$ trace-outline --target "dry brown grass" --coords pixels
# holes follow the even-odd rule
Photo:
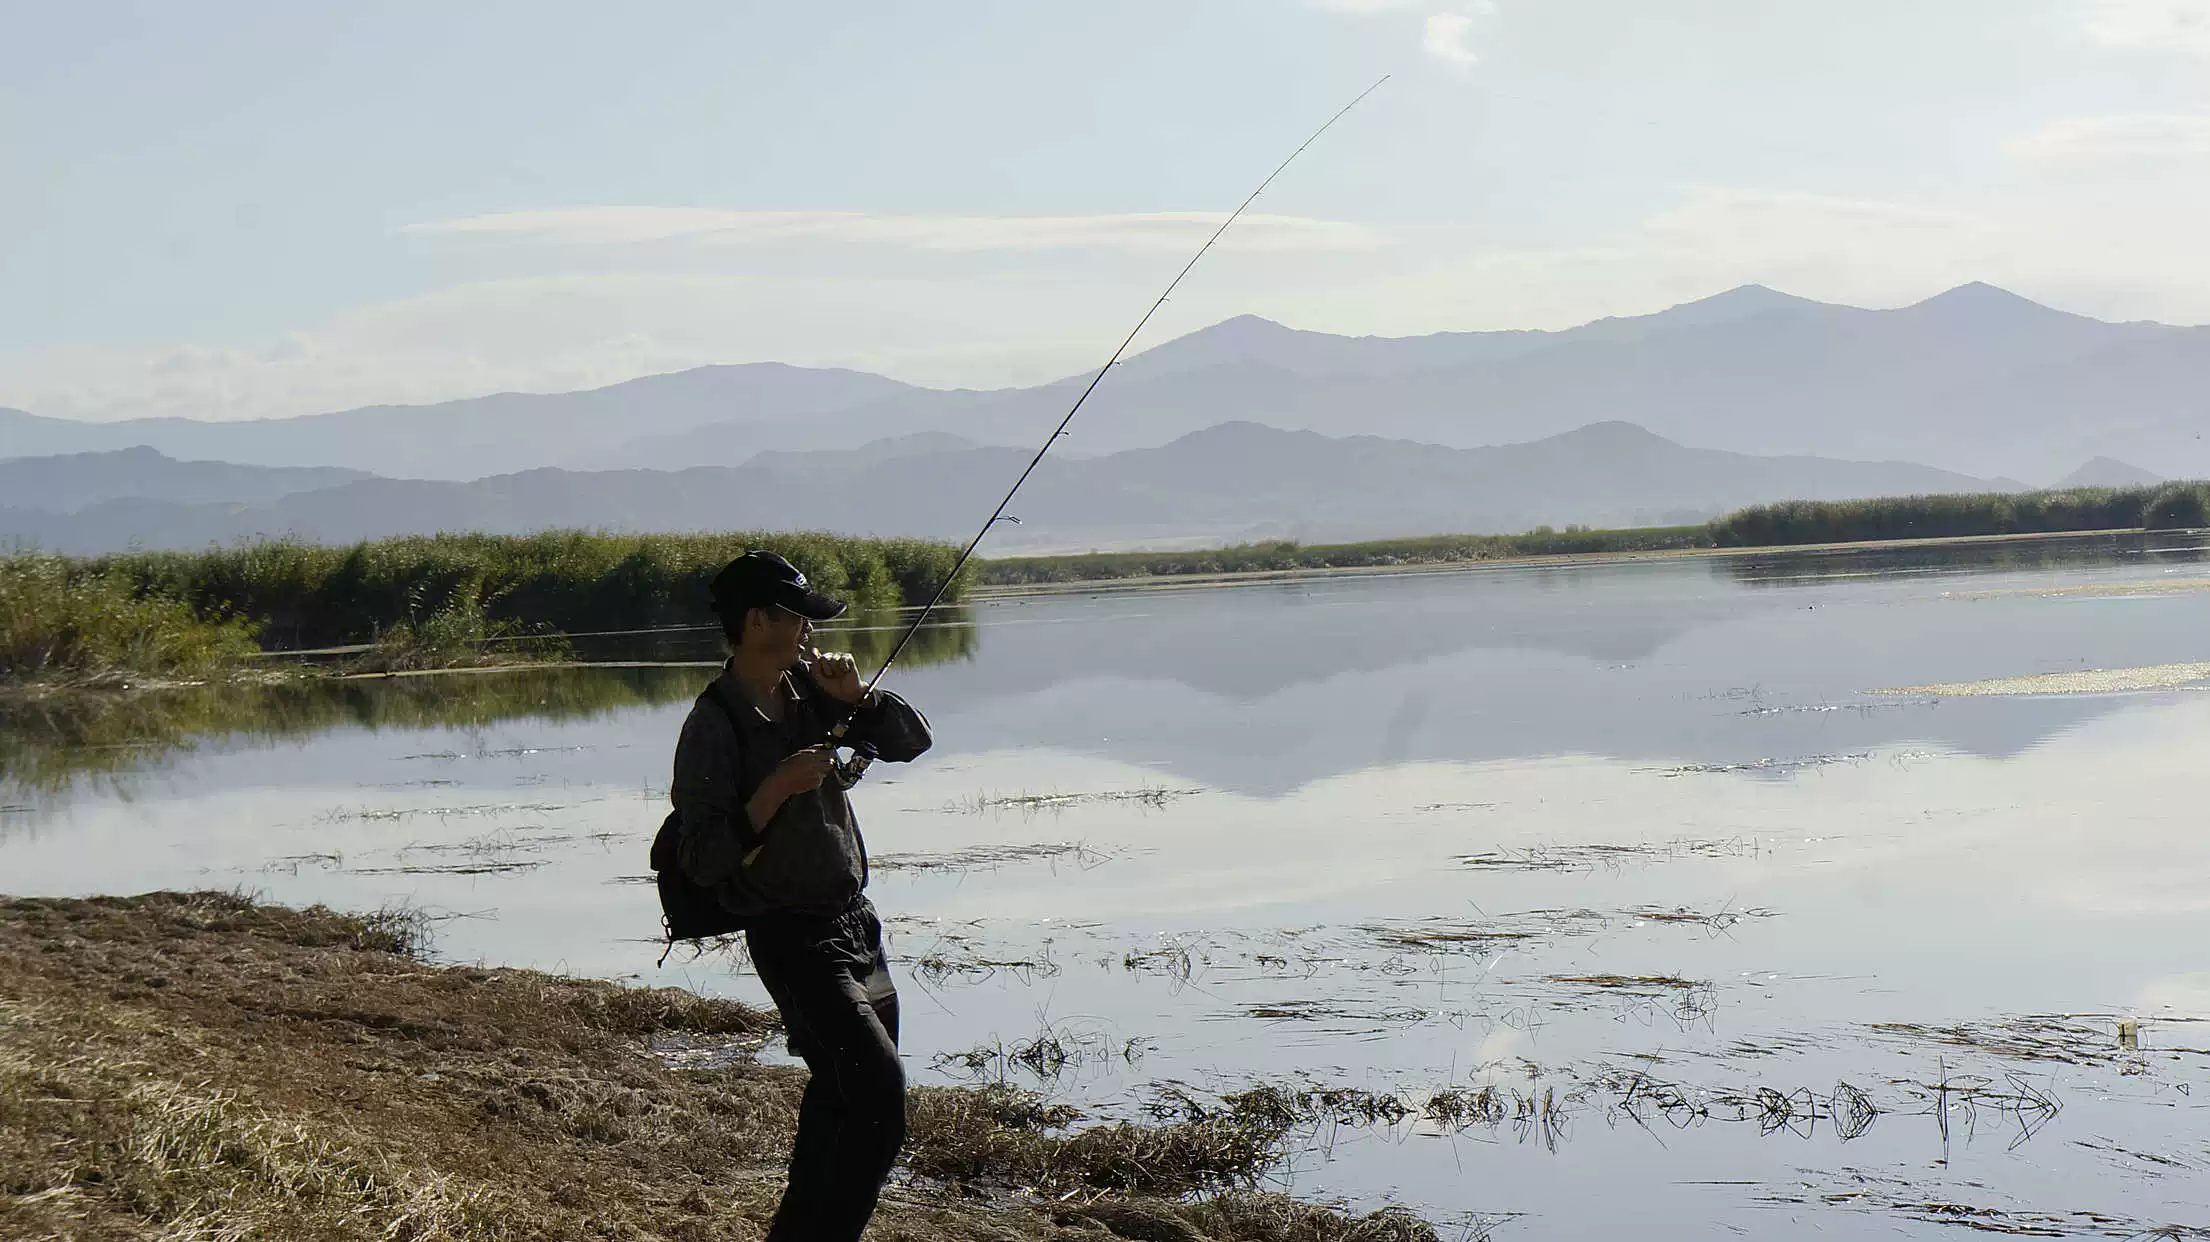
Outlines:
[[[204,893],[82,900],[0,900],[0,1235],[12,1239],[340,1242],[427,1242],[591,1238],[701,1242],[758,1238],[779,1192],[803,1071],[758,1065],[747,1051],[769,1032],[770,1016],[736,1003],[522,971],[429,966],[406,954],[421,945],[422,920],[399,910],[365,917],[260,906],[242,896]],[[1432,1230],[1396,1212],[1360,1218],[1251,1191],[1285,1128],[1256,1095],[1153,1126],[1091,1125],[1021,1092],[983,1088],[916,1091],[908,1179],[893,1185],[869,1238],[920,1242],[1167,1238],[1200,1242],[1429,1242]],[[652,1050],[664,1041],[728,1046],[700,1068],[675,1066]]]

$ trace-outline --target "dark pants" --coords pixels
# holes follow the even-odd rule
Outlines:
[[[881,942],[881,927],[871,904],[861,897],[845,914],[831,917],[776,916],[754,921],[745,932],[753,965],[780,1012],[794,1052],[803,1058],[812,1074],[803,1096],[787,1186],[766,1242],[857,1242],[875,1208],[880,1189],[900,1152],[905,1133],[905,1076],[897,1048],[898,1008]]]

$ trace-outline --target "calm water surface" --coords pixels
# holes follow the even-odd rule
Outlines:
[[[1661,1240],[1793,1233],[1930,1237],[1970,1228],[2112,1238],[2210,1221],[2210,696],[2175,672],[2153,689],[1975,695],[1911,687],[2210,661],[2210,566],[2199,538],[1891,555],[1816,555],[1386,576],[981,602],[897,684],[937,726],[938,748],[913,766],[879,766],[858,795],[906,997],[909,1063],[918,1080],[1012,1079],[1113,1115],[1262,1082],[1478,1101],[1473,1120],[1315,1125],[1278,1178],[1297,1193],[1492,1224],[1497,1238],[1574,1236],[1627,1227]],[[99,720],[14,716],[0,735],[0,891],[65,894],[244,885],[282,902],[432,907],[440,954],[765,998],[737,959],[680,955],[660,969],[644,847],[663,812],[672,738],[708,668],[658,667],[456,677],[143,703]]]

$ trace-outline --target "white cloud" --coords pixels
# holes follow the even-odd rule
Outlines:
[[[2059,121],[2008,144],[2009,153],[2028,162],[2055,165],[2119,162],[2162,162],[2177,159],[2210,159],[2210,115],[2136,115],[2078,118]]]
[[[2176,323],[2210,322],[2210,252],[2192,245],[2200,199],[2148,196],[2117,203],[2098,198],[2073,203],[2051,194],[1966,209],[1728,187],[1706,187],[1628,227],[1559,247],[1443,252],[1419,272],[1398,274],[1319,297],[1252,297],[1244,308],[1303,327],[1339,333],[1414,334],[1443,329],[1562,328],[1607,315],[1640,314],[1746,283],[1760,283],[1819,300],[1871,307],[1903,305],[1968,281],[1986,281],[2068,310],[2113,320],[2149,318]]]
[[[1457,13],[1438,13],[1428,17],[1424,25],[1423,46],[1427,53],[1448,64],[1463,69],[1477,63],[1478,58],[1467,42],[1473,23],[1472,17]]]
[[[1828,238],[1850,245],[1873,245],[1898,254],[1910,254],[1930,246],[1949,248],[1990,231],[1991,221],[1973,213],[1835,196],[1705,186],[1679,207],[1657,214],[1643,225],[1644,234],[1666,246],[1729,251],[1764,264],[1783,255],[1816,255],[1826,250],[1813,239]]]
[[[924,383],[988,386],[1045,382],[1093,365],[1164,281],[1157,264],[1124,263],[1071,289],[1057,280],[806,278],[621,272],[481,281],[351,310],[263,343],[0,350],[0,403],[54,416],[99,419],[158,416],[229,420],[320,412],[378,403],[423,403],[501,391],[566,392],[711,363],[766,361],[859,368]],[[1235,312],[1170,306],[1152,342]]]
[[[152,349],[0,349],[0,403],[54,415],[103,418],[143,415],[231,418],[296,414],[386,401],[423,402],[501,390],[562,391],[705,363],[767,360],[856,367],[931,385],[995,386],[1038,382],[1091,367],[1179,265],[1180,255],[1076,251],[1065,261],[929,262],[896,279],[868,253],[855,263],[791,262],[775,273],[715,269],[717,255],[687,250],[668,271],[598,271],[481,281],[347,312],[268,342],[194,344]],[[2210,251],[2196,246],[2202,194],[2112,194],[2106,183],[2079,178],[1965,208],[1719,186],[1691,190],[1669,207],[1554,247],[1499,248],[1454,225],[1395,226],[1390,246],[1370,250],[1216,254],[1138,343],[1145,346],[1241,312],[1258,313],[1302,327],[1351,335],[1566,326],[1606,315],[1643,313],[1751,281],[1855,306],[1897,306],[1970,280],[1986,280],[2060,307],[2111,318],[2210,321]],[[555,262],[612,256],[627,264],[636,251],[543,250]]]
[[[2210,55],[2210,0],[2090,0],[2086,23],[2087,33],[2097,41],[2112,47],[2156,51],[2185,51]]]
[[[678,241],[737,246],[815,242],[961,252],[1066,248],[1141,251],[1183,251],[1199,244],[1226,216],[1217,212],[1163,212],[1024,217],[888,215],[852,212],[766,212],[654,206],[603,206],[497,213],[406,226],[407,233],[511,237],[553,244],[596,246]],[[1222,241],[1222,247],[1254,251],[1357,250],[1379,246],[1384,239],[1365,225],[1303,217],[1247,213]]]
[[[1457,0],[1448,10],[1428,15],[1422,24],[1422,44],[1426,54],[1462,72],[1471,68],[1480,59],[1470,43],[1476,17],[1492,17],[1498,12],[1494,0]],[[1312,7],[1364,17],[1381,16],[1434,6],[1434,0],[1307,0]]]
[[[1849,198],[1727,187],[1703,187],[1629,227],[1561,247],[1478,251],[1295,309],[1277,303],[1254,308],[1306,327],[1338,332],[1411,333],[1456,329],[1561,328],[1603,316],[1643,313],[1746,283],[1762,283],[1809,297],[1867,306],[1899,305],[1973,279],[2024,285],[2029,292],[2045,292],[2044,266],[2024,261],[2016,221],[1973,213]]]

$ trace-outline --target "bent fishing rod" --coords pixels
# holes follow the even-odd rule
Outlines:
[[[1110,370],[1117,365],[1127,349],[1202,258],[1265,190],[1306,150],[1344,116],[1389,79],[1386,74],[1337,111],[1295,149],[1235,208],[1172,279],[1092,378],[963,550],[926,604],[912,620],[874,675],[865,682],[859,702],[865,702],[942,600],[980,544],[999,521],[1008,519],[1005,510]],[[873,758],[869,747],[859,746],[850,762],[838,764],[839,774],[847,785],[859,779]],[[827,742],[833,747],[842,743],[853,717],[849,712],[832,729]]]

